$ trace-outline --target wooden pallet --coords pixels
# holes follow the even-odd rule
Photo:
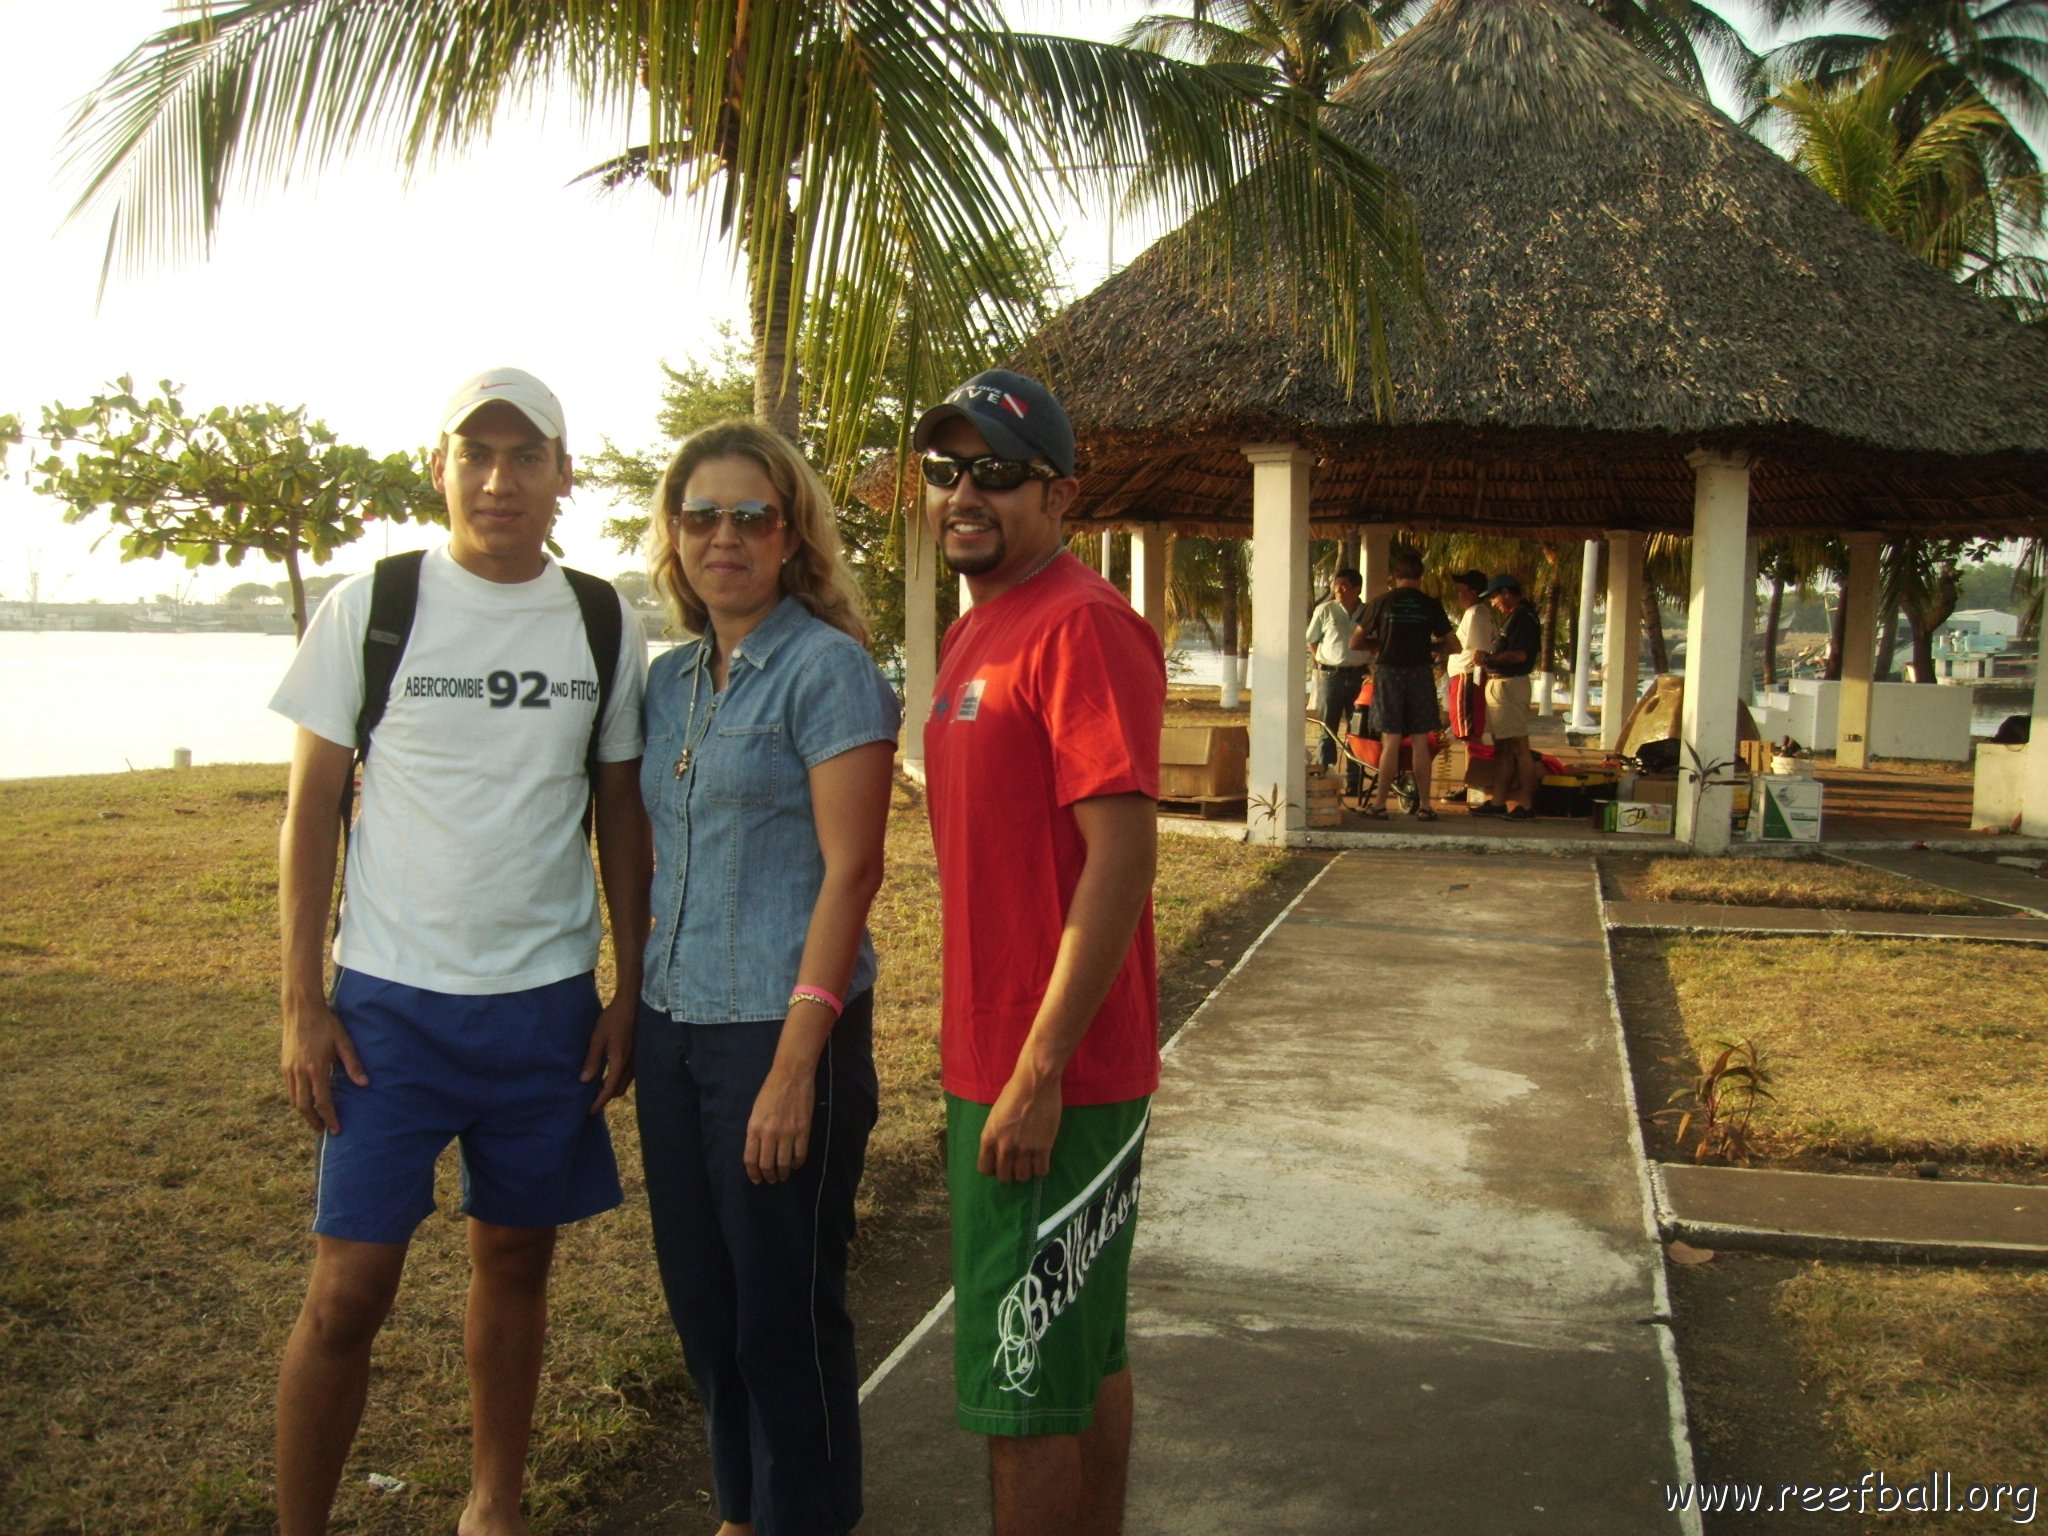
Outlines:
[[[1175,797],[1162,797],[1157,803],[1159,813],[1164,815],[1192,817],[1208,820],[1241,820],[1245,818],[1247,805],[1246,796]]]

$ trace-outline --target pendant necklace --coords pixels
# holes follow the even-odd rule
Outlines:
[[[693,675],[689,706],[683,738],[684,743],[674,765],[674,777],[679,780],[685,778],[692,769],[696,748],[709,728],[717,707],[717,699],[706,713],[704,732],[699,732],[695,726],[702,679],[709,662],[700,648]]]

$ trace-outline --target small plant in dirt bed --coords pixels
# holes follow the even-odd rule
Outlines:
[[[1677,1118],[1674,1140],[1681,1147],[1696,1121],[1700,1132],[1694,1148],[1694,1162],[1703,1163],[1710,1159],[1746,1165],[1755,1153],[1750,1124],[1760,1103],[1774,1097],[1769,1088],[1770,1071],[1755,1041],[1745,1038],[1738,1041],[1715,1040],[1712,1044],[1718,1052],[1689,1085],[1671,1094],[1671,1104],[1684,1106],[1660,1111],[1657,1118]]]

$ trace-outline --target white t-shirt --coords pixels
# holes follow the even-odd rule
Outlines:
[[[1459,648],[1447,661],[1447,675],[1470,675],[1477,664],[1476,652],[1492,650],[1496,637],[1494,615],[1486,602],[1481,601],[1464,610],[1456,624],[1456,637]]]
[[[461,568],[443,547],[423,560],[414,624],[366,762],[350,840],[335,963],[381,979],[452,994],[492,994],[540,986],[594,969],[601,935],[595,881],[582,823],[589,790],[584,757],[599,690],[575,592],[554,562],[532,582],[492,583]],[[322,602],[270,708],[329,741],[352,749],[364,689],[362,645],[372,595],[367,572],[339,584]],[[622,600],[622,644],[597,756],[606,763],[640,756],[646,649],[639,619]]]

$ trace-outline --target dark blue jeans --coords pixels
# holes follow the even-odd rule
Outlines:
[[[854,1202],[879,1098],[872,1054],[872,991],[850,1000],[820,1059],[812,1130],[806,1164],[786,1183],[754,1185],[742,1163],[748,1119],[775,1052],[783,1020],[711,1025],[680,1023],[642,1006],[636,1043],[636,1103],[648,1197],[661,1284],[704,1410],[720,1518],[754,1523],[758,1536],[842,1536],[862,1515],[857,1362],[845,1294],[847,1251],[855,1227]]]
[[[1345,737],[1348,714],[1362,686],[1365,673],[1363,667],[1318,670],[1317,677],[1322,722],[1339,741]],[[1347,758],[1345,762],[1345,793],[1355,796],[1360,791],[1361,769]],[[1327,734],[1320,742],[1320,760],[1325,767],[1333,766],[1339,758],[1336,744]]]

